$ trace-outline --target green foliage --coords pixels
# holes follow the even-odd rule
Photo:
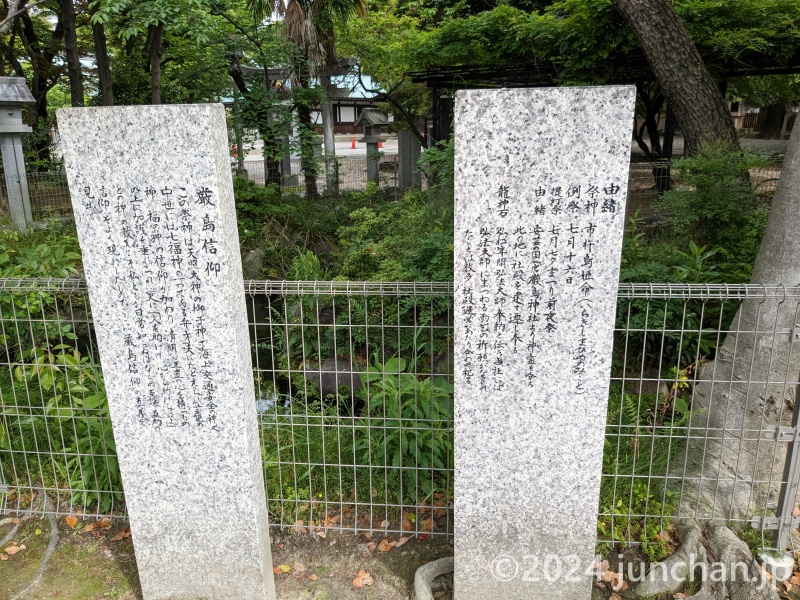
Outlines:
[[[85,507],[96,505],[99,512],[107,512],[122,499],[122,485],[102,374],[99,367],[75,348],[63,344],[52,347],[36,347],[23,352],[20,360],[13,369],[13,380],[5,383],[0,399],[0,449],[12,450],[13,454],[4,454],[2,468],[12,482],[20,477],[25,481],[30,475],[30,461],[49,463],[40,465],[41,472],[54,474],[56,485],[71,489],[71,502]],[[23,404],[18,398],[26,392],[29,401]]]
[[[453,281],[453,233],[452,217],[432,215],[432,208],[423,194],[409,193],[404,196],[400,202],[361,208],[350,213],[350,224],[338,229],[339,243],[337,257],[341,262],[339,276],[344,279],[357,280],[410,281],[414,280],[433,281]]]
[[[742,262],[752,262],[757,254],[765,224],[764,215],[753,192],[749,175],[750,169],[765,164],[764,159],[750,155],[744,156],[712,146],[706,145],[699,150],[696,156],[675,161],[674,171],[679,179],[687,185],[675,187],[663,195],[659,207],[672,213],[671,227],[676,234],[689,237],[710,248],[723,247],[730,258]]]
[[[642,550],[652,562],[665,557],[668,549],[662,530],[664,523],[676,511],[676,494],[663,485],[670,459],[679,452],[684,442],[681,427],[685,426],[691,416],[689,402],[690,394],[685,383],[686,374],[675,370],[669,394],[634,394],[624,390],[619,384],[612,385],[609,402],[603,462],[603,477],[601,481],[600,511],[603,515],[598,521],[598,537],[618,543],[623,547],[630,541],[641,543]]]
[[[423,379],[406,371],[409,365],[403,358],[393,358],[380,365],[376,357],[375,362],[362,377],[362,387],[358,395],[366,404],[366,417],[356,421],[352,449],[357,465],[368,466],[380,465],[380,470],[387,470],[387,482],[398,495],[398,501],[414,502],[422,495],[429,497],[442,490],[453,462],[453,385],[443,379]],[[344,451],[349,455],[351,451],[349,447]]]

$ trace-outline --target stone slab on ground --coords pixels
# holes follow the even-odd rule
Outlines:
[[[455,337],[455,576],[456,598],[475,600],[573,600],[590,598],[592,583],[587,573],[593,560],[618,281],[635,96],[634,87],[590,87],[586,88],[476,90],[457,92],[455,115],[456,164]]]
[[[275,598],[241,265],[224,108],[220,104],[64,109],[57,111],[65,163],[84,264],[143,594],[147,600]]]

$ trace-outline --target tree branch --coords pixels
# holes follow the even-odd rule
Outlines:
[[[11,26],[14,20],[19,16],[30,9],[44,2],[46,0],[37,0],[37,1],[27,5],[24,4],[25,0],[12,0],[8,8],[8,14],[0,24],[0,35],[4,35]]]
[[[389,92],[382,92],[381,90],[368,88],[363,82],[360,67],[358,67],[358,78],[361,86],[366,91],[377,94],[376,98],[380,98],[384,99],[395,107],[401,115],[421,144],[425,147],[426,143],[425,138],[418,129],[412,117],[404,107],[398,102],[392,98],[390,94],[400,86],[405,78],[405,74],[398,84],[393,87]]]

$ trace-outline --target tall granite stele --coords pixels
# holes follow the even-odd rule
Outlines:
[[[81,247],[141,584],[145,600],[275,599],[275,595],[242,275],[223,105],[183,105],[60,109],[57,114],[63,142],[64,158]]]
[[[616,302],[635,95],[634,87],[484,90],[459,91],[456,96],[455,125],[455,306],[455,590],[457,600],[589,600],[592,587],[590,572],[593,563]]]

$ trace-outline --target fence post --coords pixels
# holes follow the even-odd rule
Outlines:
[[[783,475],[776,515],[778,521],[775,537],[776,547],[780,552],[786,549],[792,531],[793,515],[798,487],[800,483],[800,427],[800,382],[796,387],[791,427],[793,431],[792,438],[787,444],[787,449]]]

